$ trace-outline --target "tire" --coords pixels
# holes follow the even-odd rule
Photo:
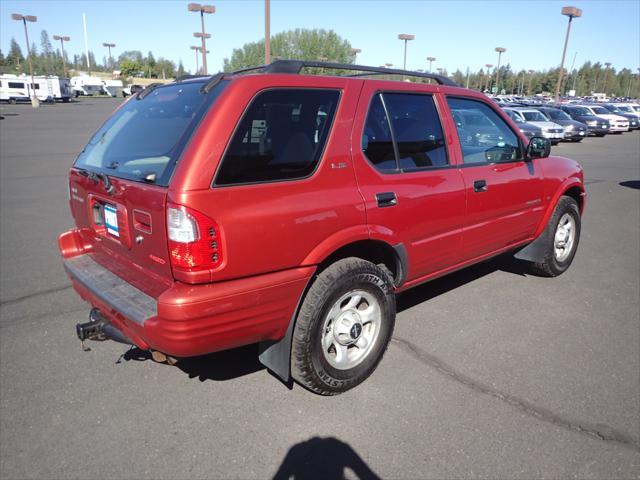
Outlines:
[[[579,138],[571,140],[575,143],[579,143],[584,139],[582,138]]]
[[[17,101],[15,98],[10,98],[8,101],[9,104],[14,105],[18,102]]]
[[[393,332],[396,310],[395,297],[392,280],[387,270],[360,258],[351,257],[335,262],[315,278],[304,299],[297,317],[292,342],[291,372],[293,378],[304,387],[321,395],[336,395],[357,386],[371,375],[384,355]]]
[[[567,270],[571,264],[578,248],[581,230],[581,218],[577,202],[569,196],[562,196],[559,201],[542,235],[542,239],[545,245],[544,250],[544,256],[542,261],[530,264],[532,273],[542,276],[551,277],[559,276]],[[563,244],[563,240],[565,248],[555,248]],[[563,235],[563,239],[556,238]]]

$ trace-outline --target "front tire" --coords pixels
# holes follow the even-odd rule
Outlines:
[[[355,387],[371,375],[381,360],[391,338],[395,321],[395,297],[392,280],[387,270],[360,258],[350,257],[336,262],[318,275],[305,297],[296,320],[292,344],[291,370],[293,378],[305,388],[322,395],[336,395]]]
[[[581,230],[581,218],[579,208],[576,200],[568,196],[562,196],[559,201],[542,235],[542,240],[545,245],[543,261],[530,264],[532,272],[541,276],[554,277],[562,274],[569,268],[576,253],[579,242]]]

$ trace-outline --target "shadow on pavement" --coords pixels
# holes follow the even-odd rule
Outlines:
[[[634,180],[630,181],[624,181],[619,183],[620,186],[622,186],[634,189],[640,189],[640,180]]]
[[[197,357],[183,358],[179,359],[175,367],[181,370],[191,378],[196,378],[203,382],[207,380],[221,381],[234,379],[265,369],[258,359],[258,344],[246,346],[214,353]],[[151,360],[151,353],[137,348],[132,348],[123,355],[124,361],[144,361]]]
[[[292,480],[310,479],[327,480],[353,478],[361,480],[366,479],[380,479],[354,450],[350,445],[335,438],[323,438],[315,437],[308,440],[294,445],[288,452],[273,478],[277,480],[294,479]],[[346,468],[352,471],[346,476]]]
[[[399,313],[412,307],[432,299],[496,271],[502,271],[522,276],[526,276],[527,272],[527,266],[526,262],[515,259],[512,254],[508,253],[494,258],[488,261],[471,266],[459,271],[431,281],[400,294],[397,301],[397,312]]]

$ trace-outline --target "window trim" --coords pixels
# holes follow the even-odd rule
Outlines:
[[[460,168],[465,168],[472,166],[502,165],[512,163],[525,162],[526,154],[526,147],[523,142],[521,136],[511,128],[510,124],[501,117],[507,113],[500,111],[492,106],[487,102],[482,99],[474,97],[469,97],[458,95],[453,95],[445,94],[445,101],[447,102],[447,106],[451,114],[451,119],[453,120],[453,112],[449,103],[449,98],[474,101],[485,105],[495,113],[503,122],[506,126],[515,136],[518,141],[518,145],[520,154],[520,158],[512,160],[500,162],[479,162],[465,163],[457,125],[455,125],[455,121],[453,121],[458,142],[458,146],[460,149],[462,163],[456,165]]]
[[[398,90],[375,90],[370,97],[369,102],[362,126],[359,143],[362,156],[366,159],[368,164],[377,172],[384,175],[396,175],[406,173],[413,173],[436,170],[446,169],[456,167],[451,162],[451,157],[448,143],[446,140],[446,133],[442,119],[442,113],[437,98],[438,92],[429,92]],[[418,167],[412,168],[400,168],[400,157],[395,132],[384,97],[384,93],[395,94],[401,94],[419,96],[428,96],[432,99],[440,125],[444,143],[445,152],[447,163],[446,165]],[[362,138],[364,134],[364,129],[368,119],[373,100],[379,94],[389,125],[396,163],[396,170],[381,170],[376,167],[363,150],[362,145]]]
[[[210,184],[210,188],[224,188],[278,183],[299,181],[308,179],[314,176],[323,162],[328,144],[330,143],[330,139],[341,104],[343,89],[338,87],[333,88],[321,87],[295,86],[290,87],[286,86],[280,86],[276,87],[269,87],[257,90],[247,103],[237,121],[231,134],[227,139],[227,143],[219,161]],[[325,143],[314,168],[307,176],[286,179],[266,180],[251,182],[245,182],[222,184],[217,183],[223,163],[233,140],[241,124],[249,110],[258,96],[266,92],[277,90],[291,90],[324,91],[337,92],[338,94],[335,110],[327,135]]]

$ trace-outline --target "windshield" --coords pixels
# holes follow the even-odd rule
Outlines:
[[[549,120],[543,115],[543,114],[537,111],[528,111],[524,112],[521,112],[525,119],[525,120],[530,121],[544,122]]]
[[[203,82],[176,83],[154,89],[141,99],[135,96],[113,114],[91,139],[76,160],[75,167],[104,172],[109,175],[136,180],[154,182],[160,185],[167,185],[174,167],[191,134],[209,106],[221,92],[227,82],[222,81],[209,94],[201,93]]]
[[[603,108],[606,108],[609,112],[616,113],[621,113],[621,110],[617,107],[613,105],[607,105]]]
[[[595,115],[610,114],[610,112],[606,109],[604,107],[600,107],[599,106],[595,107],[591,107],[591,108]]]
[[[526,123],[520,116],[513,111],[506,111],[507,115],[516,123],[518,124],[522,124]]]
[[[549,117],[554,120],[571,120],[571,119],[566,113],[561,110],[546,110],[544,113]]]
[[[590,110],[584,107],[576,107],[572,109],[572,113],[577,115],[584,116],[595,116]]]
[[[627,106],[616,106],[617,110],[621,111],[622,112],[633,113],[633,111],[631,107]]]

